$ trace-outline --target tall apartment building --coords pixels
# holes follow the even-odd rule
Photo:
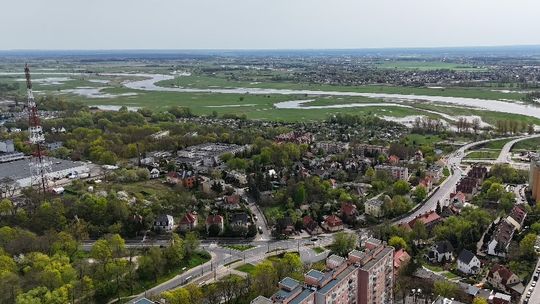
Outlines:
[[[326,259],[326,271],[311,270],[305,274],[303,283],[288,277],[279,282],[279,291],[269,298],[260,296],[253,300],[250,304],[389,304],[393,303],[393,296],[392,292],[394,283],[393,262],[393,248],[380,243],[362,251],[355,250],[349,253],[348,258],[332,255]]]
[[[382,171],[386,172],[390,175],[391,175],[393,179],[398,179],[407,181],[408,180],[410,176],[409,175],[408,168],[406,167],[394,166],[382,165],[378,165],[374,167],[376,171]]]
[[[529,176],[529,187],[532,193],[532,198],[536,201],[540,200],[540,159],[536,158],[531,160]]]

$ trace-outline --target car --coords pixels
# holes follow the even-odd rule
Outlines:
[[[260,226],[258,226],[258,230],[259,234],[262,234],[263,232],[262,227]]]
[[[314,241],[318,241],[318,238],[317,237],[313,237],[312,239],[311,237],[311,241],[316,242]]]
[[[533,281],[531,284],[532,287],[535,287],[536,286],[536,282]]]

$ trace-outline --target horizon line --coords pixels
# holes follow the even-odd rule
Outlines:
[[[384,47],[355,47],[333,48],[183,48],[109,48],[111,49],[105,48],[87,49],[83,48],[49,49],[30,48],[20,49],[0,49],[0,52],[31,52],[44,51],[48,52],[57,51],[340,51],[363,50],[419,50],[442,49],[464,49],[487,48],[508,48],[531,47],[540,47],[540,44],[510,44],[508,45],[502,44],[500,45],[450,46],[428,46]]]

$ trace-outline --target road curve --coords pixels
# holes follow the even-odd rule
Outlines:
[[[396,225],[409,222],[418,216],[425,213],[435,210],[438,202],[440,201],[441,207],[447,204],[447,200],[452,192],[455,190],[455,187],[461,178],[461,174],[465,172],[459,167],[465,155],[465,151],[473,147],[493,141],[504,139],[514,139],[518,141],[530,138],[540,137],[540,133],[535,135],[523,136],[517,136],[484,140],[467,144],[461,147],[454,152],[448,155],[447,160],[447,165],[453,170],[453,174],[446,179],[441,185],[440,187],[424,204],[407,216],[401,219],[394,221],[392,224]]]

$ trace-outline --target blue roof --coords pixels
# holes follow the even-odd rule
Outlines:
[[[290,300],[289,304],[296,304],[300,303],[308,297],[313,293],[315,292],[309,289],[304,289],[300,294],[291,301]]]
[[[323,277],[324,275],[325,274],[317,270],[313,269],[311,269],[306,275],[314,278],[318,280],[321,280]]]
[[[286,287],[290,290],[292,290],[298,286],[299,284],[299,282],[298,281],[293,279],[289,277],[285,277],[278,283]]]
[[[334,279],[331,281],[319,290],[318,292],[322,294],[325,294],[333,288],[339,281],[339,280]]]

